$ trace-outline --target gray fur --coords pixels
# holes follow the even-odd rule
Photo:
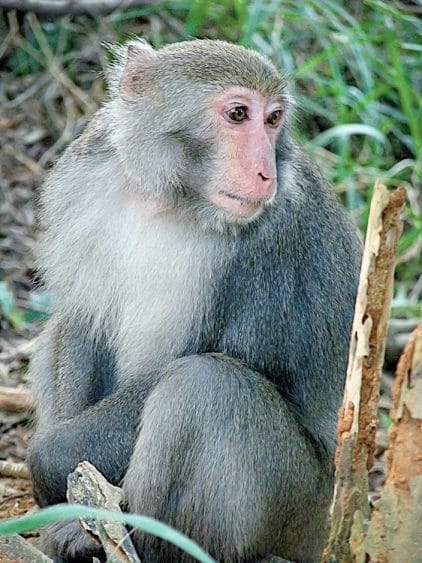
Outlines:
[[[110,97],[81,136],[69,147],[52,171],[40,195],[42,233],[38,263],[56,304],[30,368],[39,422],[28,453],[36,498],[42,506],[65,500],[66,476],[81,460],[88,459],[113,483],[124,483],[130,509],[158,517],[200,542],[218,561],[248,563],[273,555],[299,562],[318,561],[325,538],[326,518],[332,491],[337,412],[341,400],[360,259],[360,242],[348,218],[331,194],[316,167],[295,143],[289,129],[290,102],[285,80],[268,61],[253,52],[221,42],[195,41],[155,50],[137,41],[117,49],[117,58],[108,73]],[[216,174],[226,157],[210,107],[210,97],[236,84],[284,99],[288,118],[280,131],[276,148],[278,190],[254,220],[236,220],[207,200],[205,186],[213,181],[225,189],[225,176]],[[46,547],[66,562],[92,552],[93,547],[73,525],[57,525],[46,532]],[[189,561],[188,557],[165,543],[137,532],[134,537],[143,562]]]
[[[302,431],[274,385],[257,373],[230,358],[211,354],[183,358],[169,365],[145,405],[139,435],[124,482],[130,510],[155,517],[185,531],[220,561],[251,561],[259,554],[276,553],[302,562],[322,552],[325,522],[323,518],[314,518],[315,512],[326,512],[331,481],[325,477],[331,470],[326,463],[320,465],[314,455],[311,443],[303,443]],[[166,544],[151,537],[135,532],[135,538],[142,547],[141,553],[154,554],[153,559],[159,561],[173,560]],[[180,553],[176,561],[191,561]],[[287,453],[286,444],[302,444],[292,448]],[[303,509],[304,504],[313,507],[306,514]],[[280,491],[289,491],[289,504],[286,506],[286,494]]]

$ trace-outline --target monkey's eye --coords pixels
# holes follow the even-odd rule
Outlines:
[[[268,118],[267,121],[268,124],[274,127],[275,127],[280,123],[282,116],[282,110],[279,109],[279,110],[272,111]]]
[[[227,112],[227,115],[231,121],[236,122],[240,122],[244,121],[247,117],[247,108],[244,106],[236,106]]]

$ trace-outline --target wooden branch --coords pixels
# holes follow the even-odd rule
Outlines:
[[[68,476],[68,486],[67,497],[69,502],[91,506],[120,512],[120,505],[123,500],[123,491],[119,488],[111,485],[97,469],[88,462],[84,461],[78,465],[75,471]],[[107,555],[107,561],[118,563],[141,563],[126,529],[120,522],[95,520],[91,518],[81,518],[81,524],[89,533],[93,534],[99,538]]]
[[[31,392],[24,388],[20,387],[12,387],[0,386],[0,410],[2,410],[11,413],[23,412],[31,410],[34,405]]]
[[[15,360],[24,360],[29,359],[35,350],[38,344],[39,337],[36,337],[28,341],[26,341],[14,348],[8,352],[0,352],[0,361],[5,363],[11,362]],[[39,87],[39,83],[43,84],[45,80],[43,77],[43,81],[39,82],[38,79],[35,84]],[[6,104],[7,108],[10,109],[17,106],[13,106]],[[13,101],[17,100],[15,98]],[[26,92],[28,92],[29,88]]]
[[[15,463],[7,461],[0,461],[0,476],[5,477],[9,477],[29,479],[29,471],[27,465],[24,463]]]
[[[396,379],[392,390],[393,398],[393,407],[391,411],[392,425],[390,429],[390,446],[387,452],[388,468],[386,482],[379,499],[375,504],[370,522],[366,522],[361,518],[357,519],[352,530],[351,545],[354,561],[400,561],[408,563],[419,563],[422,559],[422,377],[422,323],[413,334],[398,364]]]
[[[405,199],[405,189],[399,188],[390,194],[382,184],[376,183],[371,206],[353,325],[344,398],[339,414],[338,433],[338,447],[336,457],[336,481],[329,541],[323,556],[323,562],[352,562],[350,539],[353,521],[359,514],[369,519],[368,484],[368,471],[373,463],[381,371],[384,357],[388,318],[393,288],[393,277],[396,259],[396,252],[402,229],[401,214]]]
[[[14,536],[2,537],[0,539],[0,554],[4,554],[8,557],[7,561],[24,561],[36,563],[53,563],[53,560],[48,557],[19,535],[12,535]]]
[[[0,507],[3,503],[8,501],[10,497],[16,497],[14,496],[20,493],[15,489],[7,485],[1,480],[0,481]]]
[[[8,10],[18,10],[26,12],[32,12],[43,16],[58,17],[66,15],[80,15],[85,14],[100,15],[109,13],[115,10],[120,10],[137,7],[143,7],[155,4],[157,0],[0,0],[0,8]]]

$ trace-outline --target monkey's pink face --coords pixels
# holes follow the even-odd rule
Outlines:
[[[277,187],[277,175],[275,153],[276,140],[281,126],[284,109],[284,104],[282,98],[268,98],[259,93],[240,87],[233,87],[214,99],[213,108],[219,131],[218,147],[220,168],[217,172],[216,181],[207,187],[207,196],[216,205],[238,218],[250,218],[259,214],[263,206],[271,202],[275,195]]]

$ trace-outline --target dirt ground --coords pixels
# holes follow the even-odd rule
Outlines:
[[[31,485],[28,479],[16,478],[2,478],[0,482],[0,520],[22,516],[35,507],[35,502],[32,496]]]
[[[17,477],[0,477],[0,521],[11,518],[15,518],[37,509],[32,493],[32,488],[29,479]],[[10,416],[0,411],[0,460],[5,460],[15,462],[21,462],[25,460],[26,450],[30,430],[27,423],[28,419],[27,415],[21,416]],[[25,538],[32,543],[37,541],[38,535],[37,531],[32,532],[24,535]],[[0,546],[0,562],[9,562],[14,561],[7,556],[2,554]]]

